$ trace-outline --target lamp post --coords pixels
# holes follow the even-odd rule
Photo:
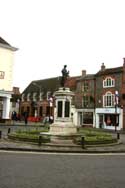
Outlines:
[[[54,97],[50,96],[48,101],[49,103],[49,113],[50,123],[53,123],[53,111],[52,113],[53,105],[53,98]]]
[[[39,88],[39,91],[41,95],[41,93],[42,87],[37,84],[38,83],[33,82],[32,84],[38,88]],[[36,112],[37,108],[35,111],[35,118],[37,115],[37,110]],[[36,106],[35,107],[36,109]]]
[[[116,120],[115,127],[115,131],[117,131],[117,127],[119,124],[119,117],[118,116],[117,109],[119,102],[119,95],[118,91],[115,91],[115,108]]]

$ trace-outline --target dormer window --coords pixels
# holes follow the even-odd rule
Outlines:
[[[21,101],[24,102],[24,98],[25,94],[22,94],[22,96]]]
[[[103,88],[112,87],[116,86],[115,85],[115,80],[113,78],[109,77],[108,77],[104,80],[103,81]]]
[[[41,102],[43,99],[43,92],[40,92],[40,96],[39,97]]]
[[[28,93],[27,96],[27,101],[30,101],[30,95],[32,94]]]
[[[47,99],[48,101],[51,95],[51,92],[49,90],[47,93]]]
[[[36,101],[36,97],[37,93],[35,93],[37,92],[33,93],[33,101]]]

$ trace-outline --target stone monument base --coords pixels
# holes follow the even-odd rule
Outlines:
[[[76,134],[77,133],[77,129],[73,124],[72,122],[55,122],[54,124],[50,125],[50,129],[49,132],[50,134],[55,133],[59,135],[59,134],[63,134],[67,135],[70,134],[68,135],[72,134]]]
[[[50,126],[49,134],[51,135],[51,142],[57,144],[69,144],[73,143],[74,136],[75,138],[77,134],[77,129],[73,124],[70,120],[70,122],[66,121],[67,122],[63,122],[59,121],[61,122],[55,122],[51,125]]]

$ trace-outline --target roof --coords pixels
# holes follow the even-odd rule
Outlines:
[[[45,93],[49,91],[53,93],[53,92],[57,91],[60,86],[60,84],[61,76],[58,77],[48,78],[40,80],[36,80],[32,81],[29,85],[22,93],[22,94],[24,93],[26,94],[31,93],[43,91],[41,92]],[[67,87],[71,87],[69,88],[73,91],[75,89],[76,83],[76,79],[79,77],[70,77],[67,79],[66,86]]]
[[[122,67],[118,67],[106,69],[102,71],[103,70],[98,71],[95,75],[97,76],[104,75],[112,74],[122,72],[123,71],[123,67],[121,66]]]
[[[95,74],[86,74],[85,76],[81,76],[81,77],[76,80],[78,81],[87,80],[94,79],[95,78]]]
[[[0,43],[11,46],[11,45],[2,38],[0,36]]]
[[[12,46],[1,37],[0,38],[0,47],[12,50],[13,51],[19,50],[18,49]]]
[[[60,84],[60,77],[52,77],[54,78],[49,78],[41,80],[36,80],[32,81],[29,85],[29,86],[22,92],[26,94],[27,93],[33,93],[35,91],[39,92],[41,89],[41,91],[46,93],[48,91],[52,91],[50,92],[57,90]]]

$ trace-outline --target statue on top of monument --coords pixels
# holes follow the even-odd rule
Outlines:
[[[66,84],[67,77],[69,77],[69,71],[67,71],[66,67],[67,69],[67,65],[64,65],[64,66],[61,72],[62,72],[61,83],[60,82],[61,86],[61,87],[65,87],[65,82]]]

